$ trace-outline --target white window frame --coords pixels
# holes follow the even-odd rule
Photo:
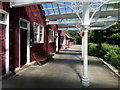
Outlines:
[[[49,29],[49,43],[53,43],[54,42],[54,30],[51,29]],[[51,34],[51,30],[53,35],[50,35]],[[51,38],[53,37],[53,39],[50,39]],[[52,36],[52,37],[50,37],[50,36]]]
[[[38,25],[37,30],[36,34],[37,32],[37,40],[35,42],[35,31],[34,34],[34,43],[44,43],[44,26],[39,24],[35,22],[34,23],[34,28],[36,23]],[[41,41],[40,38],[40,34],[42,34]],[[42,30],[42,33],[40,33],[40,30]],[[42,28],[42,29],[39,28],[43,27]]]
[[[8,21],[9,13],[1,9],[0,8],[0,13],[5,15],[5,18],[2,22],[0,19],[0,24],[7,25],[8,23]]]

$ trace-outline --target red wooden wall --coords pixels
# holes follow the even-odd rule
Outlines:
[[[48,29],[46,29],[46,23],[44,14],[39,5],[35,5],[22,7],[14,8],[10,8],[10,4],[9,6],[10,3],[5,3],[1,6],[0,7],[0,8],[4,10],[9,12],[10,16],[10,63],[11,64],[11,56],[14,58],[13,59],[15,60],[12,60],[13,64],[14,62],[14,66],[15,68],[19,67],[19,18],[22,18],[27,20],[30,21],[30,40],[31,38],[33,42],[34,41],[33,26],[34,22],[38,22],[36,23],[40,24],[44,26],[44,43],[38,43],[33,45],[31,49],[30,47],[30,61],[33,61],[34,59],[32,53],[38,51],[46,51],[46,48],[48,48],[47,51],[50,52],[55,52],[56,48],[56,43],[54,39],[54,43],[49,43],[49,29],[50,28],[56,31],[54,31],[54,35],[55,37],[55,32],[58,31],[57,25],[51,25]],[[11,48],[11,44],[12,46],[11,42],[12,42],[11,40],[14,40],[14,47]],[[11,52],[11,50],[15,50],[12,52],[14,52],[14,56],[13,57],[12,55]],[[39,16],[35,16],[36,12],[38,15]],[[47,30],[48,30],[48,32],[46,36],[46,31]],[[11,35],[14,35],[14,39],[12,39],[13,36]],[[12,32],[13,30],[13,34],[11,34]],[[48,43],[46,46],[46,42]],[[11,65],[10,64],[10,67],[11,67]]]

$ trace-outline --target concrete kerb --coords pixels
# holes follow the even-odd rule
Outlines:
[[[114,72],[120,79],[120,74],[118,70],[113,66],[110,64],[109,64],[101,58],[97,58],[100,60],[110,69],[113,71],[111,72]]]

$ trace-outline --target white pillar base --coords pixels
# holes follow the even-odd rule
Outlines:
[[[90,86],[89,80],[88,77],[83,77],[82,80],[82,85],[87,87]]]

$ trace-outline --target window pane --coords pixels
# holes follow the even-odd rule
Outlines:
[[[46,5],[44,4],[42,4],[43,9],[46,9]]]
[[[55,9],[57,6],[57,4],[53,3],[52,4]]]
[[[48,10],[44,10],[45,14],[48,14]]]
[[[44,43],[43,42],[44,34],[43,31],[44,33],[43,29],[44,31],[43,26],[40,26],[40,42]]]
[[[35,23],[34,26],[34,42],[35,42],[39,41],[37,40],[38,38],[37,39],[38,33],[38,24]]]
[[[63,8],[61,9],[60,10],[61,13],[65,13],[65,8]]]
[[[37,40],[37,36],[35,34],[34,36],[34,42],[38,41]]]
[[[36,27],[35,29],[34,27],[34,33],[38,32],[37,31]]]
[[[64,40],[64,37],[60,37],[60,45],[62,45]]]
[[[27,28],[27,22],[21,21],[20,22],[20,26],[26,28]]]
[[[59,7],[66,7],[64,5],[60,4],[59,3]],[[64,3],[63,2],[63,4],[64,4]]]
[[[54,14],[53,8],[52,10],[49,10],[49,14]]]
[[[42,34],[43,30],[42,32],[43,28],[42,25],[41,27],[40,25],[40,34]]]
[[[66,9],[68,13],[72,13],[72,10],[69,8]]]
[[[59,14],[58,9],[54,9],[55,13],[55,14]]]
[[[51,3],[47,3],[46,6],[47,4],[47,8],[52,8],[52,7]]]
[[[40,37],[40,41],[42,41],[42,34]]]
[[[42,34],[42,30],[40,30],[40,34]]]
[[[42,38],[42,34],[40,34],[40,39]],[[41,41],[42,40],[40,40],[40,41]]]
[[[0,21],[5,21],[5,14],[0,13]]]
[[[49,42],[54,42],[54,31],[50,29],[49,32]]]
[[[69,2],[65,2],[65,4],[70,5],[72,4]]]

